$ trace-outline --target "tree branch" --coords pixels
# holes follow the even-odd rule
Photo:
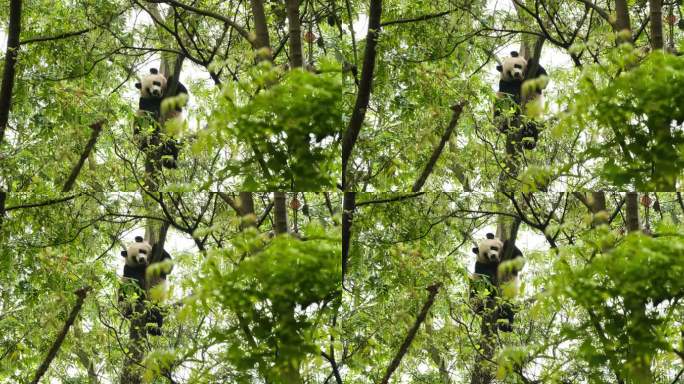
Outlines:
[[[48,352],[47,356],[37,370],[33,380],[32,379],[31,384],[38,384],[38,383],[47,370],[51,362],[54,358],[59,350],[69,330],[81,309],[84,301],[91,288],[87,286],[77,290],[75,293],[77,296],[76,302],[69,315],[65,324]]]
[[[383,384],[387,384],[391,376],[399,365],[403,357],[408,350],[420,326],[425,319],[429,310],[434,303],[437,294],[442,283],[436,283],[426,288],[430,293],[427,300],[423,306],[415,322],[411,328],[395,356],[388,367],[384,376],[380,383]]]
[[[185,4],[175,0],[144,0],[149,3],[153,3],[157,4],[164,3],[184,9],[192,12],[197,14],[213,18],[220,21],[234,29],[254,47],[256,48],[254,39],[251,37],[249,32],[241,26],[236,23],[232,20],[220,14],[210,11],[202,9],[197,8],[190,5]]]
[[[364,201],[356,203],[356,207],[365,206],[363,205],[379,204],[391,202],[401,201],[407,199],[416,197],[425,194],[425,192],[418,192],[406,195],[401,195],[385,199],[371,200]]]
[[[347,268],[351,234],[351,227],[352,225],[354,212],[356,208],[356,192],[344,192],[343,201],[342,228],[342,285],[344,288],[344,281],[346,274]]]
[[[101,120],[89,126],[92,129],[91,136],[79,160],[72,170],[71,174],[65,183],[63,187],[62,192],[67,192],[71,190],[78,176],[83,165],[93,149],[102,130],[102,126],[105,120]]]
[[[456,9],[453,10],[445,11],[437,13],[424,15],[416,17],[410,18],[400,19],[389,21],[383,22],[379,25],[382,27],[400,24],[428,20],[441,17],[449,14],[455,11]]]
[[[69,196],[55,199],[51,199],[46,201],[26,204],[7,207],[4,211],[9,211],[13,210],[30,208],[41,207],[54,204],[63,202],[71,200],[83,194],[76,194]]]
[[[6,50],[2,83],[0,87],[0,145],[4,140],[4,135],[8,122],[9,116],[9,112],[11,105],[13,85],[15,80],[15,70],[20,42],[19,42],[21,27],[21,18],[22,0],[10,0],[9,7],[9,24],[7,32],[7,46]]]
[[[435,165],[458,122],[465,102],[462,102],[454,105],[451,108],[453,112],[451,120],[440,140],[439,144],[435,147],[431,156],[423,171],[412,187],[412,192],[419,192],[429,176],[432,172]]]
[[[333,356],[329,356],[326,352],[322,351],[321,352],[321,356],[323,357],[330,363],[333,370],[333,374],[335,377],[337,384],[343,384],[343,383],[339,370],[338,366]]]
[[[375,64],[377,43],[380,30],[380,22],[382,11],[382,0],[370,0],[369,26],[366,38],[366,43],[361,78],[356,100],[347,130],[344,133],[342,145],[342,181],[343,189],[348,189],[347,180],[347,169],[349,160],[353,149],[361,129],[369,103]]]

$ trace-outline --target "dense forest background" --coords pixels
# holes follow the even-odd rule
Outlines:
[[[363,15],[376,33],[367,34],[363,53],[358,35],[344,41],[350,62],[359,66],[358,84],[344,90],[354,95],[355,105],[343,142],[342,155],[349,191],[426,190],[477,191],[500,189],[500,175],[505,174],[510,189],[553,191],[635,188],[642,190],[674,190],[681,175],[682,124],[684,120],[682,89],[682,6],[680,1],[513,0],[509,1],[371,1],[369,12]],[[493,121],[492,108],[498,84],[497,62],[514,50],[526,58],[537,60],[550,74],[542,103],[531,104],[528,113],[542,122],[539,144],[533,151],[513,149]]]
[[[170,191],[224,190],[265,190],[282,189],[302,191],[331,190],[339,176],[339,146],[335,144],[341,127],[341,70],[335,59],[337,34],[333,2],[309,2],[296,6],[288,18],[284,2],[177,2],[117,0],[113,1],[15,1],[0,8],[0,18],[11,22],[3,26],[8,42],[2,92],[4,104],[0,109],[1,171],[5,190],[16,192],[45,192],[78,188],[101,191],[136,191],[142,186],[154,189],[160,185]],[[190,95],[184,123],[166,126],[163,133],[183,142],[178,170],[159,170],[155,183],[146,180],[146,157],[137,147],[133,133],[134,116],[138,107],[138,92],[133,85],[140,76],[149,73],[149,68],[158,68],[167,78],[175,76],[188,84]],[[11,119],[6,115],[11,100]]]
[[[7,0],[0,5],[0,383],[336,383],[474,383],[684,383],[684,230],[684,200],[679,192],[684,174],[684,6],[680,0]],[[473,302],[473,247],[489,232],[522,250],[524,259],[517,289],[495,293],[517,312],[513,332],[497,332],[496,319]],[[169,105],[183,108],[183,122],[163,124],[155,138],[178,140],[181,149],[177,169],[162,168],[159,153],[142,148],[136,130],[139,93],[134,84],[152,68],[187,85],[189,98],[171,98]],[[513,124],[504,132],[494,117],[499,78],[496,65],[512,51],[548,71],[542,98],[521,101],[525,115],[539,124],[539,138],[535,149],[520,147]],[[126,314],[121,304],[123,258],[119,255],[138,236],[171,254],[172,260],[149,268],[148,302],[136,313],[158,304],[165,318],[160,337],[140,331],[140,320]]]
[[[0,302],[0,382],[16,382],[39,382],[97,383],[120,382],[239,382],[323,382],[330,366],[320,355],[334,339],[340,293],[340,242],[336,208],[340,205],[339,197],[328,194],[234,194],[218,193],[194,194],[161,194],[154,196],[157,210],[151,214],[149,203],[135,193],[89,194],[83,193],[50,200],[12,194],[7,201],[1,257],[2,298]],[[135,341],[118,303],[124,259],[118,254],[137,236],[144,236],[147,219],[167,225],[165,248],[171,253],[175,267],[157,298],[164,301],[167,313],[162,336],[149,336]],[[141,342],[142,358],[135,356],[135,342]],[[69,336],[58,346],[59,334],[70,331]],[[47,352],[57,345],[56,356]],[[85,298],[77,308],[78,294]],[[69,317],[76,307],[76,319]]]

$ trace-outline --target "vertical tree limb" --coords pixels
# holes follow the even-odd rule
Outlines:
[[[453,112],[450,122],[443,134],[438,145],[434,149],[430,158],[419,177],[415,182],[412,188],[412,192],[419,192],[429,176],[432,172],[434,167],[457,124],[461,114],[465,102],[453,105],[451,108]]]
[[[631,28],[629,14],[629,9],[627,4],[627,0],[616,0],[615,3],[616,20],[615,23],[618,32],[625,30],[631,31]]]
[[[591,206],[592,213],[597,213],[601,211],[605,211],[606,209],[606,203],[605,192],[599,191],[594,191],[596,192],[592,192],[592,208]]]
[[[346,275],[351,236],[351,227],[352,225],[354,212],[356,208],[356,192],[344,192],[343,201],[342,228],[342,284],[344,287],[344,280]]]
[[[48,369],[50,364],[57,354],[69,330],[81,309],[84,301],[91,288],[89,287],[84,287],[76,290],[77,299],[62,329],[57,336],[43,361],[36,372],[31,384],[37,384]]]
[[[397,353],[389,365],[383,378],[380,382],[382,384],[388,384],[391,376],[399,365],[403,357],[407,352],[421,325],[425,319],[431,306],[434,304],[435,298],[441,286],[441,283],[437,283],[428,287],[429,295],[414,323],[397,352]]]
[[[303,65],[303,58],[301,38],[302,37],[301,30],[301,26],[299,14],[299,0],[286,0],[286,6],[288,22],[290,56],[290,63],[293,68],[301,68]]]
[[[654,50],[663,49],[664,45],[663,34],[663,26],[662,22],[663,18],[662,13],[663,0],[650,0],[649,3],[650,25],[651,37],[651,48]]]
[[[4,140],[4,136],[9,117],[9,112],[11,105],[13,87],[15,79],[15,70],[20,42],[22,0],[9,0],[9,24],[7,32],[7,46],[6,50],[2,82],[0,86],[0,145]]]
[[[7,193],[4,191],[0,190],[0,230],[2,227],[6,210],[5,206]]]
[[[256,32],[256,44],[257,48],[267,48],[269,51],[269,55],[266,59],[270,61],[272,53],[270,53],[271,50],[269,34],[264,9],[263,0],[250,0],[250,3],[254,20],[254,25]]]
[[[286,195],[285,192],[274,192],[274,229],[276,234],[280,234],[288,232]]]
[[[70,175],[65,183],[63,187],[62,192],[66,192],[71,191],[83,165],[88,158],[95,145],[100,134],[102,130],[103,120],[97,122],[90,125],[91,130],[92,130],[90,138],[76,165],[74,167]]]
[[[628,232],[634,231],[638,231],[640,228],[639,220],[638,193],[636,192],[627,192],[626,197],[626,228]]]
[[[354,146],[358,138],[365,116],[369,103],[376,58],[376,51],[378,38],[380,31],[380,26],[382,10],[382,0],[370,0],[369,21],[369,26],[366,38],[366,43],[361,78],[356,100],[347,130],[344,132],[342,144],[342,186],[344,190],[350,189],[347,184],[348,178],[347,172],[348,164]]]

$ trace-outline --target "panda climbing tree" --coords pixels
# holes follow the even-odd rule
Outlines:
[[[547,86],[547,71],[533,59],[527,60],[516,51],[512,51],[510,55],[504,58],[496,68],[500,73],[500,79],[494,111],[495,122],[500,132],[508,134],[516,146],[526,149],[535,149],[539,134],[539,125],[533,118],[526,113],[528,103],[541,103],[542,91]]]
[[[158,244],[152,245],[140,236],[135,236],[135,242],[129,245],[126,250],[120,253],[125,259],[125,263],[122,276],[122,289],[119,296],[119,301],[122,307],[122,314],[129,319],[136,317],[133,322],[139,326],[144,324],[144,328],[137,331],[157,336],[161,335],[161,328],[163,324],[163,315],[159,304],[150,299],[149,290],[163,282],[172,269],[172,264],[166,262],[171,260],[171,255]],[[159,264],[161,268],[150,268],[151,266]]]
[[[475,268],[471,296],[476,303],[475,308],[477,313],[482,314],[484,310],[492,311],[493,319],[496,323],[499,331],[509,332],[513,331],[514,311],[512,304],[506,299],[514,295],[518,286],[518,274],[523,264],[523,254],[510,240],[503,241],[491,233],[487,233],[486,238],[480,241],[472,250],[476,257]],[[484,302],[477,299],[482,288],[487,294]]]
[[[138,115],[134,129],[134,136],[140,150],[147,152],[151,159],[160,163],[164,168],[177,168],[177,161],[179,153],[179,143],[173,137],[168,128],[172,126],[174,131],[183,124],[182,113],[182,107],[187,101],[187,88],[172,76],[168,79],[155,68],[151,68],[150,73],[142,76],[135,86],[140,91]]]

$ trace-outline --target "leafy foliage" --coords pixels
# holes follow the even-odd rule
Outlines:
[[[266,157],[265,162],[270,178],[256,178],[257,172],[244,172],[246,179],[244,187],[248,189],[269,188],[282,188],[302,191],[332,188],[337,177],[339,152],[328,144],[339,134],[342,123],[340,111],[341,89],[340,74],[335,62],[321,63],[320,74],[314,74],[301,69],[295,69],[284,74],[265,60],[251,72],[251,77],[233,86],[225,86],[211,121],[212,128],[219,131],[221,137],[234,137],[248,148],[255,148]],[[249,165],[257,165],[257,159],[250,157],[232,166],[235,172],[254,169]]]

